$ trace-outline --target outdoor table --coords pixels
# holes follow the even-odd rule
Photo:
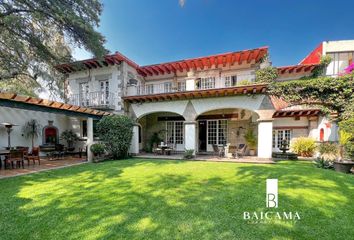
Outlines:
[[[157,147],[161,148],[163,156],[164,155],[170,155],[170,151],[166,151],[166,150],[171,149],[168,145],[160,145]]]

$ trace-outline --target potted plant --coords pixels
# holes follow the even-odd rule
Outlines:
[[[37,120],[33,119],[29,120],[31,121],[26,122],[24,126],[22,128],[23,133],[25,138],[31,138],[32,148],[33,150],[34,144],[34,139],[38,137],[41,133],[42,127]]]
[[[91,145],[90,149],[94,157],[94,162],[99,162],[104,159],[103,156],[105,152],[105,145],[101,143],[96,143]]]
[[[253,130],[254,129],[249,128],[244,136],[244,137],[249,149],[249,153],[252,157],[253,156],[256,154],[257,142],[257,138],[254,133]]]
[[[352,158],[354,154],[354,145],[352,141],[353,137],[350,133],[340,129],[339,134],[340,154],[340,159],[339,157],[338,161],[334,161],[333,165],[335,170],[339,172],[350,173],[351,168],[354,166],[354,162],[349,158]],[[348,158],[347,159],[347,160],[344,159]]]
[[[75,150],[74,143],[78,141],[79,139],[79,138],[76,133],[75,133],[71,130],[67,130],[63,131],[61,135],[61,139],[66,141],[68,145],[68,151],[73,151]]]

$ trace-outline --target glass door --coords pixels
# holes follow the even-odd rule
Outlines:
[[[283,129],[281,130],[274,130],[273,133],[273,150],[276,151],[280,151],[280,149],[282,146],[282,140],[286,140],[289,147],[290,143],[291,137],[291,130],[289,129]]]
[[[100,84],[100,93],[101,105],[108,105],[110,104],[109,99],[109,81],[107,80],[105,81],[101,81]]]
[[[79,86],[79,91],[80,89],[79,96],[80,106],[89,106],[89,86],[88,82],[84,82],[86,83],[80,83]]]

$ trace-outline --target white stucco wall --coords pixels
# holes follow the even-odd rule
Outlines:
[[[48,125],[48,121],[53,121],[53,126],[57,127],[59,131],[59,136],[64,130],[73,129],[77,132],[81,132],[81,128],[79,119],[69,117],[65,115],[45,112],[28,110],[14,108],[4,107],[0,107],[0,122],[7,122],[19,125],[20,126],[14,126],[11,135],[11,146],[24,146],[31,147],[31,139],[24,138],[22,131],[22,126],[31,119],[35,119],[44,127]],[[0,129],[0,148],[8,147],[8,141],[6,129],[1,124]],[[34,142],[35,146],[42,145],[42,134]],[[59,140],[63,144],[67,144],[66,142]],[[79,142],[77,146],[81,145]]]

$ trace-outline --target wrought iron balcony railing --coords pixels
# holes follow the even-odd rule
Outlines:
[[[93,108],[98,109],[111,109],[111,110],[115,109],[116,96],[114,93],[110,92],[105,92],[97,91],[95,92],[90,92],[86,94],[73,94],[69,96],[69,104],[77,105],[77,106]]]
[[[194,90],[215,89],[233,87],[240,85],[246,85],[255,81],[255,76],[251,74],[241,74],[243,75],[238,74],[237,77],[226,77],[216,78],[212,77],[208,78],[196,79],[194,82],[194,88],[189,90]],[[164,93],[177,92],[188,91],[186,87],[186,81],[180,82],[182,81],[176,82],[167,81],[160,83],[147,83],[144,85],[132,86],[128,86],[127,91],[127,96],[144,95],[150,95]]]

